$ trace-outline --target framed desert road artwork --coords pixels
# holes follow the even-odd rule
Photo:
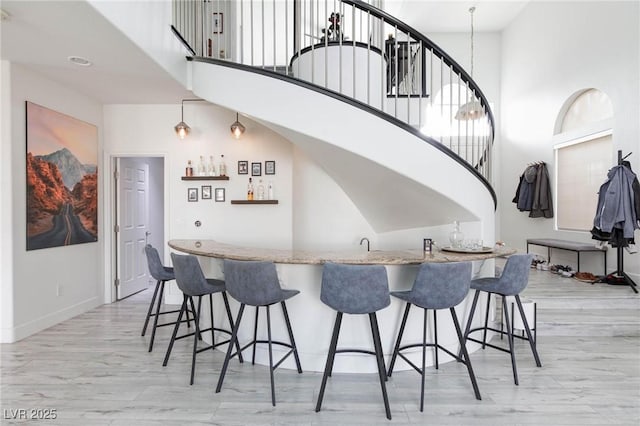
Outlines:
[[[26,106],[26,163],[27,251],[69,245],[96,242],[98,229],[97,222],[98,186],[98,135],[96,126],[27,101]]]

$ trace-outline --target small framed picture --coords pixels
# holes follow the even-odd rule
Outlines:
[[[188,202],[197,202],[198,200],[198,188],[188,188]]]
[[[275,161],[265,161],[265,175],[275,175]]]
[[[215,191],[215,201],[218,202],[224,202],[225,200],[225,188],[216,188]]]
[[[212,197],[212,187],[207,185],[201,187],[201,199],[205,200],[206,199],[211,199]]]
[[[262,174],[262,163],[258,162],[253,162],[252,165],[252,176],[261,176]]]
[[[212,30],[213,34],[222,34],[223,32],[223,13],[218,13],[214,12],[213,14],[212,25]]]
[[[237,173],[240,175],[244,174],[248,174],[248,161],[238,161],[238,169]]]

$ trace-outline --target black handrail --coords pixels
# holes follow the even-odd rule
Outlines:
[[[193,56],[197,56],[197,53],[187,41],[175,27],[174,25],[171,25],[171,29],[174,34],[191,54]]]

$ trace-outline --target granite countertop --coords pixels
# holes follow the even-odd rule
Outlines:
[[[238,260],[271,261],[276,263],[299,264],[322,264],[328,262],[356,264],[411,265],[429,262],[437,263],[482,260],[513,254],[517,250],[505,247],[495,247],[491,253],[458,253],[445,251],[434,248],[432,254],[425,254],[421,249],[393,250],[373,250],[368,252],[363,250],[346,250],[326,251],[304,250],[289,250],[246,247],[222,243],[212,240],[176,239],[169,241],[168,245],[178,251],[200,256]]]

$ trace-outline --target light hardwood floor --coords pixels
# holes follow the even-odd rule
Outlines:
[[[168,326],[157,334],[154,352],[147,353],[149,335],[140,338],[140,331],[151,295],[150,290],[118,303],[105,305],[14,344],[1,345],[1,424],[21,423],[7,419],[14,409],[56,409],[57,419],[34,421],[30,424],[93,425],[187,425],[210,424],[228,425],[265,424],[326,425],[417,424],[495,425],[640,425],[640,298],[627,287],[587,284],[532,269],[530,283],[524,295],[538,302],[538,348],[544,367],[536,368],[525,341],[516,344],[520,386],[513,384],[508,354],[489,349],[471,354],[483,400],[475,401],[465,368],[457,363],[443,364],[438,371],[430,367],[427,378],[424,413],[418,411],[419,375],[413,371],[394,373],[388,384],[393,421],[386,421],[376,375],[334,374],[328,384],[322,411],[315,414],[314,408],[321,377],[319,373],[298,374],[284,369],[276,372],[277,407],[270,406],[268,368],[232,362],[222,393],[215,394],[214,389],[223,357],[222,352],[206,352],[199,355],[194,386],[189,386],[190,342],[177,342],[169,367],[161,366],[169,334]]]

